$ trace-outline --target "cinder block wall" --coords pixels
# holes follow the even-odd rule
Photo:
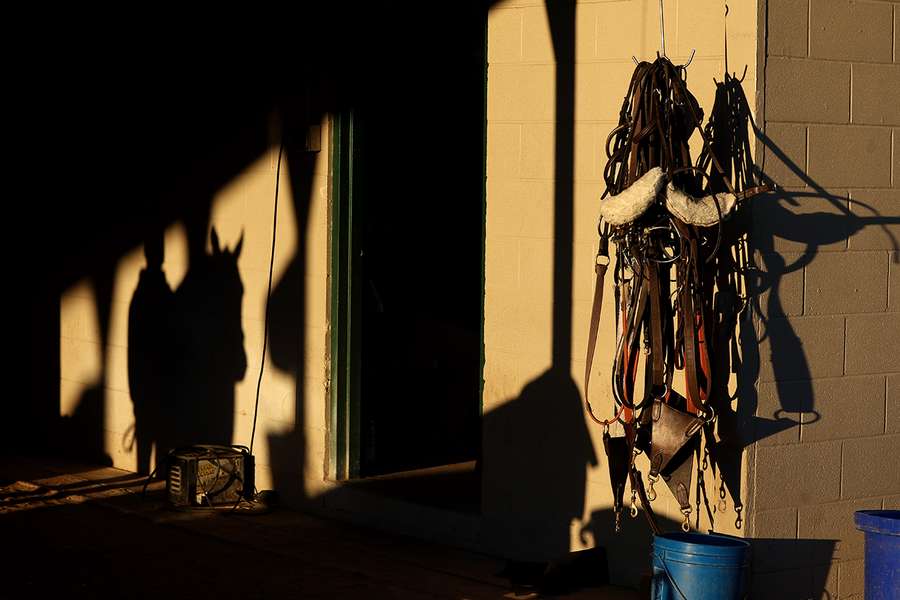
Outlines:
[[[574,210],[571,364],[561,366],[569,382],[551,373],[554,251],[558,241],[554,237],[555,155],[555,86],[556,60],[545,5],[541,0],[518,0],[498,3],[489,14],[484,409],[484,537],[486,546],[502,554],[533,558],[557,551],[559,543],[573,550],[596,544],[609,548],[610,572],[615,581],[634,583],[645,568],[650,534],[642,516],[633,521],[626,516],[625,531],[614,536],[607,462],[603,452],[601,427],[589,423],[580,405],[593,284],[599,198],[604,189],[605,139],[614,126],[634,67],[633,59],[654,60],[660,44],[657,0],[627,0],[577,3],[575,19]],[[693,48],[697,51],[688,73],[689,86],[707,112],[712,108],[716,80],[724,77],[725,10],[716,0],[665,1],[667,54],[678,64],[687,62]],[[745,86],[750,104],[754,104],[757,46],[757,16],[755,2],[732,2],[727,20],[729,68],[739,73],[748,65]],[[614,343],[612,280],[610,276],[590,397],[597,413],[606,416],[614,409],[608,379]],[[681,522],[678,507],[665,489],[653,506],[663,516]],[[738,534],[730,498],[727,513],[717,515],[716,530]],[[559,528],[570,528],[565,540],[557,539]],[[509,448],[522,448],[512,457]]]
[[[763,292],[758,325],[759,352],[758,417],[793,424],[785,429],[761,425],[753,472],[755,494],[750,507],[752,537],[802,541],[796,544],[771,542],[771,552],[757,554],[756,594],[761,598],[806,598],[824,591],[832,598],[863,597],[863,536],[854,529],[853,512],[859,509],[900,507],[900,471],[896,464],[900,440],[900,208],[900,2],[833,0],[764,0],[761,15],[767,33],[759,37],[764,53],[764,171],[783,191],[757,206],[753,239]]]
[[[258,489],[271,489],[275,482],[287,498],[310,497],[323,489],[325,446],[325,355],[327,328],[328,129],[322,122],[322,150],[316,158],[309,190],[308,223],[305,231],[299,231],[295,208],[307,202],[294,199],[291,165],[286,152],[281,167],[278,220],[272,289],[277,293],[280,287],[289,296],[301,287],[297,278],[305,277],[305,314],[301,317],[288,310],[273,310],[268,351],[260,389],[259,412],[254,448]],[[117,261],[108,315],[98,315],[98,305],[104,303],[87,281],[66,290],[60,301],[60,415],[74,419],[90,397],[96,398],[104,428],[99,449],[105,453],[116,467],[133,470],[137,467],[134,402],[129,391],[129,311],[146,260],[143,247],[138,245]],[[278,153],[277,143],[215,193],[211,201],[209,226],[216,229],[222,245],[232,250],[243,236],[243,244],[237,263],[243,287],[241,322],[247,369],[240,380],[234,381],[233,426],[233,443],[249,445],[262,355]],[[177,221],[165,230],[163,271],[167,286],[177,293],[189,268],[188,237],[183,223]],[[168,431],[187,407],[165,413],[157,427]],[[276,336],[284,340],[279,349],[280,361],[273,360],[273,340]],[[294,265],[300,245],[305,245],[305,264]],[[303,369],[295,364],[301,355],[298,343],[303,338]],[[304,397],[304,414],[297,414],[297,397]],[[217,299],[212,293],[208,299],[209,311],[215,311]],[[195,431],[195,443],[205,443],[204,432]],[[171,354],[178,352],[170,339],[164,351]],[[204,251],[211,253],[211,242],[207,236]],[[276,445],[282,456],[272,457]]]

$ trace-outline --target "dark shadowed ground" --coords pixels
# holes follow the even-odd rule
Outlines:
[[[1,598],[170,598],[259,600],[273,598],[461,599],[526,598],[510,594],[509,581],[500,577],[504,563],[488,557],[328,521],[284,509],[253,515],[206,514],[174,511],[161,502],[162,483],[153,483],[144,499],[139,495],[144,479],[130,472],[47,461],[4,459],[0,469],[0,532]],[[636,598],[632,591],[610,588],[593,588],[562,596],[575,600],[588,598],[622,600]]]

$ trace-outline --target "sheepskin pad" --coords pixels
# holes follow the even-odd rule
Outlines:
[[[666,189],[666,206],[670,213],[686,223],[706,227],[715,225],[719,222],[719,210],[724,220],[731,213],[736,204],[736,196],[731,193],[719,193],[715,195],[708,195],[698,199],[677,189],[670,182]],[[716,207],[717,200],[719,209],[718,211]]]
[[[600,217],[612,226],[621,226],[632,222],[643,214],[653,203],[664,185],[664,173],[658,166],[647,172],[627,188],[617,195],[608,197],[600,203]]]

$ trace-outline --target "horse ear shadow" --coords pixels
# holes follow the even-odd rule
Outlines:
[[[214,226],[211,229],[210,237],[212,246],[213,254],[215,255],[221,253],[221,248],[219,239],[218,235]]]
[[[233,257],[237,260],[241,253],[244,240],[244,230],[242,229],[240,237],[234,248],[232,252]]]

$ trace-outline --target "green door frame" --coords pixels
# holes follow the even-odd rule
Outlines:
[[[333,115],[331,121],[331,203],[329,237],[330,252],[329,319],[330,323],[329,352],[330,358],[327,477],[337,480],[344,480],[358,477],[360,468],[360,434],[359,385],[360,357],[359,328],[355,326],[360,317],[359,280],[354,276],[360,267],[359,238],[357,234],[359,217],[354,218],[354,166],[356,155],[352,111],[344,110]]]
[[[330,251],[329,317],[330,329],[328,354],[330,359],[326,476],[334,480],[356,479],[360,476],[361,450],[360,371],[361,350],[359,324],[361,312],[360,293],[361,283],[355,275],[361,269],[360,222],[362,212],[359,194],[354,195],[355,170],[354,163],[358,162],[358,148],[355,142],[353,111],[347,109],[333,114],[331,121],[331,183],[329,243]],[[486,237],[487,115],[487,17],[485,12],[484,27],[484,51],[482,133],[481,213],[482,217],[481,304],[479,382],[479,411],[483,413],[484,367],[484,300]]]

